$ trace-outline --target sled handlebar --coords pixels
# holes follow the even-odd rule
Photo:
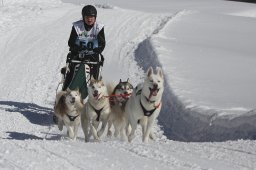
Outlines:
[[[95,62],[87,60],[82,61],[78,60],[71,60],[71,64],[72,63],[82,64],[80,63],[85,64],[91,64],[96,65],[100,63],[101,62]]]

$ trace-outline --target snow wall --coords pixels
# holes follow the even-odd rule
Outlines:
[[[222,114],[215,110],[203,110],[197,107],[191,108],[186,108],[184,104],[177,98],[173,92],[170,84],[168,84],[168,78],[165,74],[165,89],[163,95],[163,104],[162,109],[158,118],[158,122],[168,139],[182,141],[193,142],[220,141],[243,139],[256,139],[256,110],[253,110],[247,113],[241,114],[228,115]],[[139,66],[142,67],[145,72],[151,65],[154,69],[158,66],[161,67],[161,63],[160,63],[152,45],[150,37],[139,44],[137,49],[135,51],[135,59]]]

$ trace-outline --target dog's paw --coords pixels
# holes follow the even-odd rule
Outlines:
[[[68,130],[67,132],[67,136],[68,134],[69,138],[74,139],[75,137],[75,135],[73,131],[72,130]]]
[[[58,124],[58,128],[61,132],[63,129],[63,124],[58,123],[60,124]]]
[[[101,137],[104,131],[101,130],[97,132],[97,136],[100,137]]]
[[[128,137],[128,141],[131,142],[135,137],[135,135],[129,135]]]
[[[150,139],[154,141],[156,140],[156,137],[152,131],[149,135]]]
[[[107,133],[107,137],[110,137],[111,139],[112,135],[112,131],[109,130]]]

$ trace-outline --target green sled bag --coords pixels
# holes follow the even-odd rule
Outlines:
[[[75,72],[72,80],[68,88],[71,90],[74,90],[79,89],[79,90],[81,94],[82,99],[84,99],[88,96],[88,92],[86,78],[85,66],[84,64],[80,64],[80,66],[79,66],[77,71]]]

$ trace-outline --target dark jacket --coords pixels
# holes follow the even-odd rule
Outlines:
[[[70,48],[70,51],[76,53],[79,51],[79,47],[75,43],[78,36],[76,31],[73,25],[72,29],[69,40],[68,39],[68,44]],[[103,27],[97,36],[98,42],[98,48],[93,49],[93,51],[99,54],[101,54],[105,47],[106,42],[105,41],[104,27]],[[92,27],[89,26],[84,23],[85,28],[87,31],[91,29]]]

